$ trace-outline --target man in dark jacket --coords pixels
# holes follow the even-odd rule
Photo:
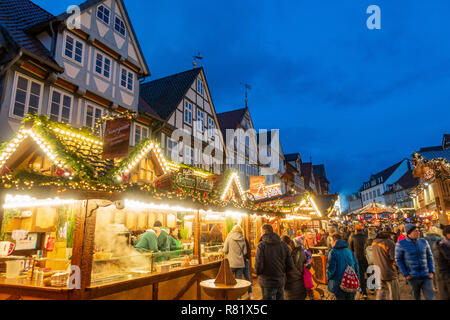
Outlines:
[[[360,285],[362,297],[365,299],[367,298],[367,285],[365,275],[368,267],[368,263],[365,252],[366,244],[368,237],[364,234],[363,230],[363,226],[357,224],[356,228],[356,232],[351,238],[349,245],[350,250],[353,252],[358,262],[359,267],[359,271]]]
[[[389,300],[400,300],[400,295],[398,277],[396,269],[394,268],[395,260],[395,243],[390,237],[390,232],[387,230],[379,233],[372,243],[373,264],[380,268],[380,287],[377,291],[377,300],[386,300],[386,294],[388,294]]]
[[[438,292],[439,300],[450,300],[450,226],[446,226],[444,229],[444,238],[441,240],[435,243],[434,248],[437,270],[437,280]]]
[[[255,264],[255,272],[258,276],[258,282],[262,290],[263,300],[284,300],[284,288],[286,275],[293,267],[293,261],[288,247],[286,243],[282,242],[279,236],[273,232],[273,227],[269,224],[265,224],[262,228],[263,235],[256,249]]]
[[[405,225],[406,238],[397,243],[395,251],[395,258],[398,267],[410,284],[412,291],[412,295],[415,300],[420,300],[422,291],[426,300],[433,300],[434,294],[432,280],[435,272],[434,265],[433,255],[428,243],[425,239],[420,238],[420,232],[416,226],[412,224]]]

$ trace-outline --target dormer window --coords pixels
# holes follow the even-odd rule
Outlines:
[[[124,37],[126,36],[126,32],[125,25],[122,19],[117,16],[115,18],[115,22],[114,27],[116,32],[117,32]]]
[[[97,9],[97,18],[103,22],[108,25],[110,24],[110,13],[111,15],[110,9],[103,5],[100,5]]]

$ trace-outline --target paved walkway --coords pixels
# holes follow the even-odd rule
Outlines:
[[[411,291],[409,286],[405,278],[401,276],[399,282],[400,280],[400,292],[401,300],[411,300]],[[253,279],[253,293],[252,300],[262,300],[262,296],[261,289],[257,283],[257,279]],[[334,296],[328,292],[326,285],[319,285],[319,288],[322,289],[325,294],[324,300],[334,300]],[[371,294],[369,291],[368,300],[376,300],[375,292]],[[358,293],[355,300],[361,300],[362,298]],[[243,298],[244,300],[248,298],[246,294]]]

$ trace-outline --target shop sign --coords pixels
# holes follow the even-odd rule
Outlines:
[[[250,193],[254,195],[264,196],[264,189],[266,185],[266,180],[265,176],[251,176],[250,179]]]
[[[192,171],[188,169],[183,168],[175,177],[175,182],[177,186],[187,188],[194,189],[200,191],[205,191],[209,192],[213,190],[213,186],[212,182],[200,177],[194,176]]]
[[[123,158],[128,155],[130,140],[131,130],[131,120],[126,118],[117,118],[119,119],[109,120],[106,122],[104,139],[103,152],[103,159],[108,159]]]

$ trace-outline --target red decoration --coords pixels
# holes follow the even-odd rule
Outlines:
[[[122,175],[122,181],[127,182],[128,182],[129,178],[127,175],[123,174]]]
[[[1,175],[3,175],[11,173],[11,170],[6,166],[4,166],[1,171]]]
[[[204,192],[203,197],[205,199],[209,198],[208,197],[208,196],[207,192]]]
[[[56,175],[59,177],[63,176],[65,174],[65,170],[59,167],[57,167],[56,171]]]
[[[179,188],[178,187],[177,191],[179,195],[183,194],[183,191]]]
[[[162,184],[161,180],[159,180],[155,182],[155,186],[159,188],[163,185]]]

